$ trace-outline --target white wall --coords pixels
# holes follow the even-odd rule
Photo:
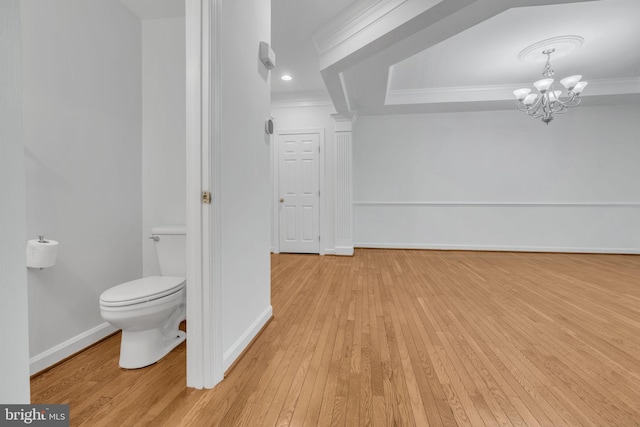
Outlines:
[[[3,295],[0,299],[0,321],[3,326],[0,332],[0,340],[2,348],[0,352],[0,404],[26,404],[30,402],[30,392],[28,359],[29,353],[27,303],[27,287],[25,251],[26,236],[24,162],[24,152],[22,142],[22,132],[20,52],[20,2],[16,0],[5,0],[0,3],[0,94],[0,176],[0,277],[0,285]]]
[[[221,270],[224,368],[229,366],[271,316],[270,293],[270,155],[269,139],[264,130],[264,123],[270,112],[270,95],[269,74],[259,60],[259,41],[270,41],[270,1],[258,0],[236,1],[222,1],[220,38],[222,48],[220,53],[221,121],[221,195],[213,203],[219,203],[221,210]]]
[[[163,225],[186,224],[186,165],[185,80],[185,17],[162,19],[147,19],[142,22],[142,213],[143,276],[160,275],[152,240],[148,239],[150,230],[154,226]]]
[[[335,207],[334,202],[335,172],[335,122],[331,116],[335,111],[332,105],[314,106],[280,106],[276,104],[271,109],[271,114],[274,119],[274,135],[272,139],[273,161],[277,161],[277,151],[275,135],[278,131],[291,130],[324,129],[325,145],[325,151],[321,155],[325,155],[325,177],[323,201],[325,210],[319,214],[324,217],[324,226],[321,230],[321,244],[326,254],[335,254],[334,227]],[[276,241],[279,237],[275,231],[276,227],[272,227],[272,247],[276,247]],[[277,197],[274,192],[271,202],[274,203]],[[274,177],[274,186],[278,178]]]
[[[32,370],[38,370],[80,349],[113,330],[100,316],[98,300],[101,293],[114,285],[141,277],[142,272],[141,217],[141,22],[119,2],[110,0],[58,0],[54,1],[24,0],[22,6],[24,133],[26,166],[27,230],[28,239],[41,234],[60,242],[57,264],[51,268],[28,271],[29,301],[29,330]]]
[[[638,189],[640,146],[637,142],[640,131],[640,105],[579,107],[557,118],[548,126],[517,111],[505,111],[359,117],[354,126],[354,241],[356,246],[377,247],[442,248],[612,252],[640,252],[640,193]]]

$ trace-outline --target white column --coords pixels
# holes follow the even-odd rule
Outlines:
[[[335,164],[336,168],[335,185],[335,245],[336,255],[352,256],[354,252],[353,242],[352,209],[353,196],[352,195],[352,124],[356,117],[352,114],[332,114],[335,124]]]

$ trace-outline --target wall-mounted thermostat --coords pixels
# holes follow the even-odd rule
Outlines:
[[[268,70],[273,69],[276,65],[276,60],[275,53],[267,42],[261,41],[260,43],[260,47],[259,51],[260,59]]]

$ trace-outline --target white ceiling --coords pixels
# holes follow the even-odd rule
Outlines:
[[[312,39],[312,34],[321,27],[338,16],[343,9],[349,4],[349,0],[271,0],[272,16],[272,47],[276,55],[276,67],[272,73],[272,92],[276,94],[284,92],[296,97],[320,96],[325,90],[325,85],[320,72],[317,52]],[[284,73],[292,76],[293,80],[286,82],[279,79]]]
[[[317,7],[327,2],[319,0],[272,0],[273,42],[278,57],[287,58],[287,68],[299,70],[294,85],[285,86],[273,80],[274,100],[319,90],[318,80],[321,75],[337,111],[370,114],[397,112],[450,111],[513,108],[512,90],[520,85],[528,86],[540,77],[544,63],[521,62],[517,53],[531,44],[556,36],[575,35],[583,37],[585,43],[565,57],[551,58],[557,79],[573,74],[580,74],[590,83],[583,97],[593,103],[640,102],[640,0],[521,0],[517,3],[498,0],[359,0],[355,2],[331,2],[324,17],[336,15],[327,21],[317,13]],[[312,36],[318,45],[314,55],[310,55]],[[285,3],[295,3],[296,10],[285,7]]]
[[[521,62],[518,58],[518,53],[527,46],[552,37],[568,35],[577,35],[584,38],[584,44],[563,57],[555,59],[552,54],[552,66],[556,72],[556,78],[581,73],[586,80],[632,77],[640,77],[640,0],[608,0],[603,1],[516,8],[510,9],[462,32],[393,66],[389,90],[506,84],[531,82],[540,78],[544,63]]]
[[[580,74],[590,83],[583,95],[584,103],[640,102],[640,0],[521,0],[514,2],[499,0],[272,0],[272,46],[276,54],[276,67],[272,72],[272,94],[274,100],[331,98],[337,111],[370,114],[399,112],[454,111],[513,108],[512,89],[529,85],[540,77],[544,63],[519,61],[517,53],[531,44],[556,36],[575,35],[584,38],[584,44],[564,57],[551,58],[557,79],[573,74]],[[184,16],[184,0],[119,0],[142,19]],[[289,83],[279,79],[283,73],[294,77]]]
[[[157,19],[184,16],[185,14],[185,0],[120,0],[121,2],[139,17],[142,19]]]

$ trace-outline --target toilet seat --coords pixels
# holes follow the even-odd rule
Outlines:
[[[104,307],[121,307],[139,304],[165,297],[179,292],[184,289],[186,280],[182,277],[158,276],[150,276],[121,284],[111,288],[102,293],[100,297],[100,305]]]

